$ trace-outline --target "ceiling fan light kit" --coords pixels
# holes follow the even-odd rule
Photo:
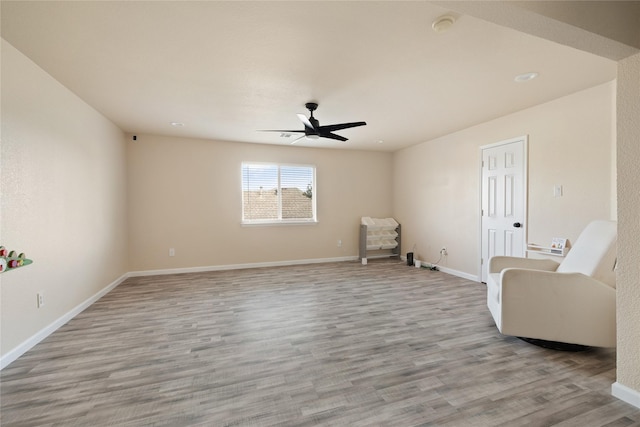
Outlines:
[[[538,77],[538,73],[534,72],[529,72],[527,73],[521,74],[517,76],[514,78],[515,82],[521,83],[529,81],[534,79]]]
[[[348,139],[340,135],[333,133],[335,131],[366,125],[366,122],[362,121],[321,126],[318,120],[314,117],[313,112],[317,109],[318,105],[316,102],[306,102],[305,107],[310,111],[310,117],[308,118],[302,114],[297,115],[303,124],[304,126],[304,130],[267,130],[273,132],[280,132],[282,136],[291,133],[302,133],[304,134],[290,143],[294,144],[303,138],[314,139],[324,138],[337,140],[344,142],[348,140]]]

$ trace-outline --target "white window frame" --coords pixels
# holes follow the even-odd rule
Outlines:
[[[241,164],[240,176],[241,180],[241,200],[242,210],[241,225],[308,225],[317,223],[317,190],[316,165],[304,164],[261,162],[246,161]],[[278,181],[277,185],[278,195],[278,219],[245,219],[244,184],[244,177],[243,172],[246,165],[269,166],[277,167],[278,171]],[[313,195],[311,199],[312,205],[312,218],[306,219],[282,219],[282,200],[281,177],[281,168],[285,167],[311,168],[312,172],[312,189]]]

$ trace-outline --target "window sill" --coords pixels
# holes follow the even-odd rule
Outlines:
[[[251,227],[258,226],[291,226],[310,225],[314,225],[318,224],[318,220],[291,220],[287,221],[279,220],[270,221],[266,220],[267,221],[242,221],[240,226],[247,226]]]

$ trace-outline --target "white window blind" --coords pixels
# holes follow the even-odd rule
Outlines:
[[[243,223],[313,222],[316,220],[315,178],[315,170],[314,166],[253,163],[242,163]]]

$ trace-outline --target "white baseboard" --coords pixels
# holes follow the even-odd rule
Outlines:
[[[479,276],[475,276],[471,274],[441,266],[436,264],[438,270],[442,271],[442,272],[469,280],[477,282],[480,282],[481,280]],[[406,256],[401,256],[400,259],[406,262]],[[432,264],[427,264],[430,265]]]
[[[446,267],[438,266],[438,269],[443,272],[449,274],[469,280],[477,282],[480,282],[480,278],[477,276],[471,275],[471,274],[456,270],[452,269]]]
[[[640,408],[640,391],[637,391],[619,383],[620,382],[616,382],[612,384],[611,391],[612,395],[617,398],[638,408]]]
[[[76,316],[101,298],[129,277],[128,273],[121,276],[94,295],[83,302],[35,334],[0,358],[0,370],[4,368],[17,359],[33,347]]]
[[[240,269],[285,266],[299,265],[319,263],[354,261],[358,260],[358,256],[352,256],[348,257],[332,258],[310,259],[284,261],[253,263],[207,266],[169,269],[165,269],[138,271],[129,272],[129,277],[135,277],[161,275],[191,273],[216,271]]]

